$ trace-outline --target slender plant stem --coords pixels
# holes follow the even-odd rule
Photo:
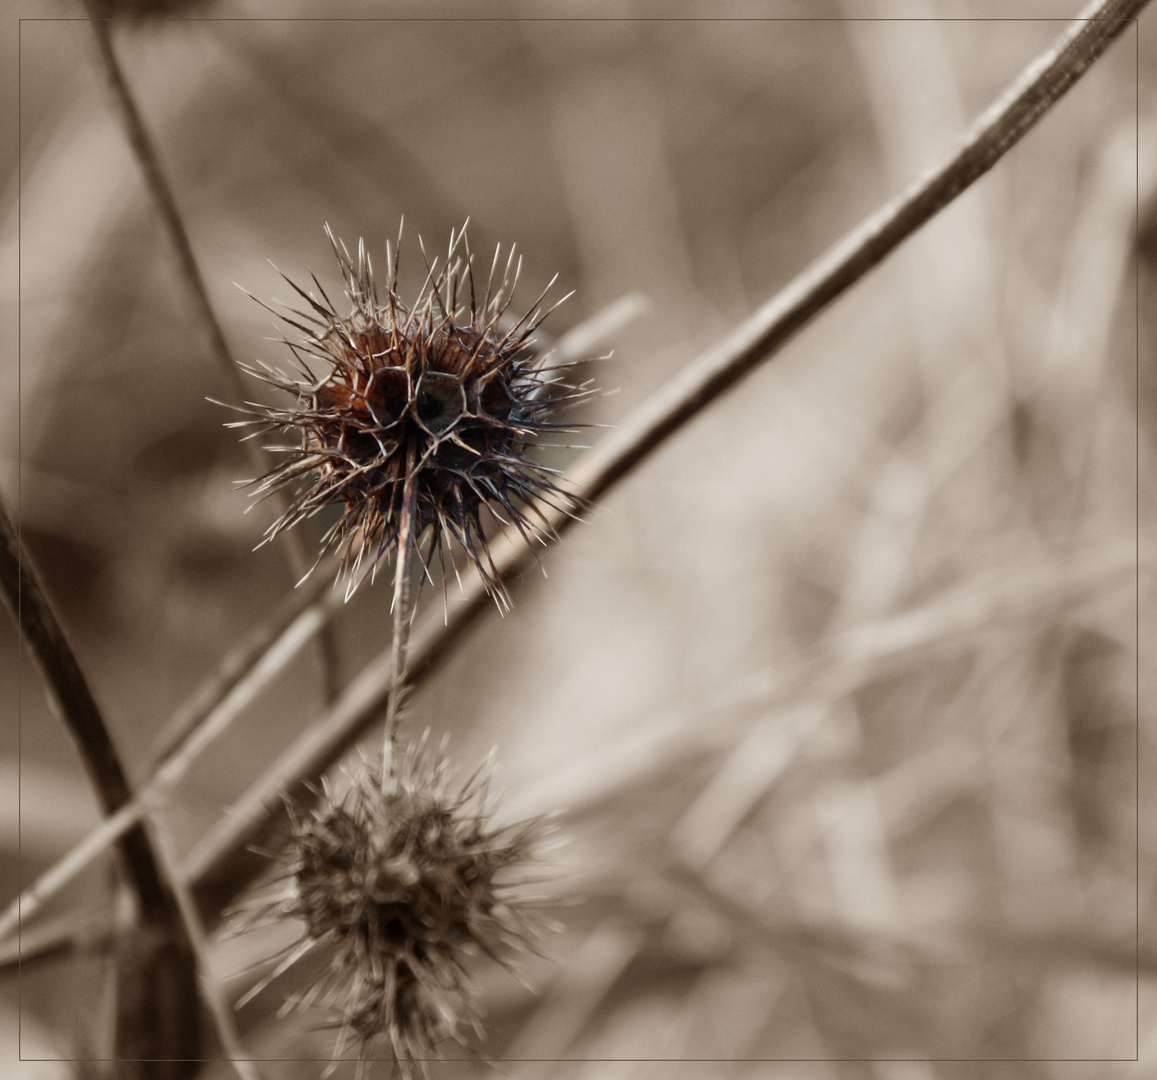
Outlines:
[[[260,1073],[253,1061],[248,1058],[235,1022],[232,1005],[214,974],[209,962],[207,936],[190,889],[183,881],[174,881],[173,890],[196,961],[200,979],[202,996],[213,1022],[222,1047],[240,1080],[262,1080]],[[173,863],[172,846],[160,814],[151,814],[146,826],[156,848],[165,858],[167,863]]]
[[[24,642],[40,670],[49,699],[77,745],[105,813],[112,815],[131,800],[126,774],[98,706],[39,577],[25,550],[6,506],[0,500],[0,591],[20,630]],[[130,883],[136,891],[144,917],[163,919],[176,913],[175,902],[162,873],[160,861],[142,833],[136,830],[121,834],[120,845]]]
[[[28,972],[37,966],[74,956],[100,957],[109,953],[115,940],[131,929],[131,913],[124,911],[125,905],[114,905],[111,911],[107,905],[95,910],[75,911],[44,921],[34,929],[26,929],[18,939],[14,938],[0,942],[0,974],[11,976]]]
[[[341,594],[331,589],[327,596],[316,596],[329,583],[324,577],[289,595],[289,602],[226,658],[221,667],[174,717],[162,741],[156,767],[135,797],[104,818],[100,825],[32,884],[0,914],[0,940],[13,933],[22,920],[31,918],[59,891],[144,818],[146,804],[163,800],[209,746],[220,738],[269,680],[283,670],[341,602]]]
[[[102,72],[108,85],[117,115],[138,165],[175,258],[179,275],[199,329],[205,338],[209,350],[237,398],[245,396],[242,379],[213,308],[185,226],[153,140],[146,127],[134,96],[127,82],[111,40],[112,22],[101,17],[93,0],[83,0],[91,22]],[[259,448],[255,448],[255,464],[264,464]]]
[[[101,17],[94,0],[83,0],[95,38],[97,55],[116,113],[144,179],[175,260],[178,278],[187,297],[195,323],[203,336],[207,349],[226,379],[231,397],[238,403],[244,399],[245,391],[240,372],[213,308],[182,217],[161,160],[115,52],[111,38],[112,21]],[[327,627],[319,636],[325,699],[331,701],[337,691],[337,658],[336,641]],[[302,578],[312,564],[301,533],[296,531],[287,538],[287,558],[295,578]],[[272,464],[262,447],[255,440],[246,440],[244,445],[258,476],[267,472]],[[284,493],[277,496],[285,506]]]
[[[292,657],[343,604],[343,595],[333,588],[334,570],[332,564],[323,564],[309,578],[287,594],[268,617],[259,623],[223,657],[215,671],[206,677],[190,697],[177,709],[156,739],[151,753],[150,780],[162,769],[175,781],[185,774],[185,766],[172,767],[172,763],[187,753],[190,742],[205,726],[223,729],[289,661]]]
[[[96,700],[4,503],[0,499],[0,593],[40,671],[51,703],[74,739],[106,815],[113,815],[131,800],[126,774]],[[161,854],[154,847],[140,822],[120,835],[117,841],[130,883],[138,899],[141,918],[155,947],[138,949],[130,977],[136,980],[133,1001],[140,987],[162,978],[176,995],[158,1008],[167,1012],[146,1028],[118,1002],[118,1049],[124,1050],[126,1037],[143,1058],[164,1060],[194,1058],[199,1051],[200,1029],[194,966],[190,939]],[[140,1076],[154,1075],[154,1066],[142,1060]]]
[[[594,498],[639,464],[654,448],[758,365],[774,355],[799,329],[992,168],[1073,85],[1150,0],[1098,0],[1083,11],[1048,50],[1029,65],[992,106],[974,122],[940,164],[928,170],[850,232],[728,336],[666,384],[582,460],[572,477],[576,488],[586,498]]]
[[[0,919],[0,941],[17,932],[23,922],[34,917],[47,902],[112,846],[122,842],[124,836],[140,825],[142,813],[139,801],[133,799],[102,819],[101,824],[8,905]]]
[[[1088,7],[1041,56],[1034,60],[970,127],[949,154],[844,237],[729,335],[664,386],[579,461],[569,478],[574,495],[587,502],[605,493],[675,432],[761,363],[776,355],[798,330],[995,165],[1089,68],[1146,5],[1149,0],[1099,0]],[[392,682],[390,665],[379,658],[364,671],[193,851],[185,871],[218,900],[231,895],[261,865],[245,854],[245,846],[267,831],[281,810],[280,795],[329,767],[387,706]],[[411,643],[407,679],[416,686],[480,613],[492,607],[481,580],[473,573],[465,582],[463,599],[448,614],[446,622],[421,627]],[[532,559],[532,551],[507,528],[492,545],[495,575],[502,581],[512,580]],[[540,508],[558,536],[574,521],[564,511]]]
[[[397,768],[396,742],[401,718],[401,707],[405,686],[406,657],[412,617],[412,597],[410,557],[412,548],[416,543],[416,451],[412,446],[407,454],[406,471],[402,494],[394,575],[393,606],[393,630],[390,651],[390,689],[384,726],[383,756],[381,770],[381,784],[384,791],[391,787]]]

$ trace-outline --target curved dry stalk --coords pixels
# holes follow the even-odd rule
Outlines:
[[[228,382],[231,397],[238,402],[244,400],[245,393],[239,368],[226,341],[222,327],[214,311],[183,220],[154,143],[147,129],[112,45],[110,21],[101,17],[92,0],[84,0],[97,47],[97,55],[117,115],[141,172],[175,259],[177,276],[188,299],[194,321],[202,333],[206,347]],[[319,647],[322,663],[325,699],[330,701],[337,692],[337,659],[336,642],[328,628],[319,635]],[[294,534],[287,543],[287,558],[296,580],[308,572],[313,562],[300,535]],[[245,446],[258,476],[267,471],[271,463],[264,449],[250,439]]]
[[[1149,2],[1145,0],[1096,0],[973,124],[941,163],[924,174],[849,233],[727,337],[676,376],[580,460],[569,476],[573,493],[585,502],[606,492],[682,426],[761,363],[774,356],[799,329],[995,165],[1070,88]],[[185,873],[207,890],[232,896],[258,864],[245,869],[245,846],[269,829],[280,808],[279,794],[326,769],[373,721],[387,703],[391,683],[388,660],[381,657],[370,665],[192,852]],[[416,685],[488,604],[483,581],[471,574],[461,602],[450,611],[445,624],[421,626],[411,645],[407,678]],[[501,581],[512,580],[532,558],[533,552],[506,529],[493,545],[494,575]],[[542,507],[544,523],[559,536],[574,520],[563,510]]]
[[[96,700],[4,503],[0,499],[0,593],[40,671],[52,707],[73,737],[105,813],[113,815],[132,799],[127,777]],[[139,964],[121,972],[124,978],[138,980],[137,990],[160,979],[174,990],[161,1023],[144,1031],[130,1004],[118,1000],[117,1045],[128,1056],[162,1059],[183,1059],[198,1056],[200,1031],[195,969],[190,935],[172,887],[170,869],[139,821],[117,839],[129,883],[136,894],[142,921],[154,930],[157,948],[139,954]],[[126,1043],[138,1053],[126,1052]]]
[[[74,739],[105,814],[113,815],[132,799],[126,774],[97,703],[35,569],[21,543],[19,534],[5,504],[0,500],[0,593],[41,673],[50,703]],[[136,892],[144,918],[162,920],[176,915],[175,901],[164,878],[160,859],[142,832],[126,831],[118,840],[130,883]]]

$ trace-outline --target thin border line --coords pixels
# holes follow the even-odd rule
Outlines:
[[[1106,1058],[952,1058],[945,1057],[805,1058],[794,1057],[770,1058],[711,1057],[661,1058],[648,1057],[520,1058],[485,1058],[464,1056],[413,1058],[409,1060],[433,1064],[463,1062],[498,1065],[537,1062],[584,1064],[594,1062],[663,1063],[821,1063],[1000,1063],[1005,1062],[1036,1063],[1129,1063],[1138,1059],[1126,1057]],[[101,1062],[176,1061],[218,1062],[237,1060],[223,1057],[143,1059],[139,1058],[21,1058],[20,1061],[54,1062]],[[331,1057],[305,1058],[298,1057],[282,1058],[250,1056],[240,1060],[255,1062],[308,1062],[329,1064],[336,1060]],[[395,1058],[365,1057],[366,1062],[393,1063]],[[338,1064],[355,1064],[358,1059],[348,1057],[337,1059]]]
[[[17,351],[17,407],[16,411],[17,439],[15,526],[18,542],[18,551],[22,549],[22,352],[22,261],[22,43],[23,19],[19,19],[17,37]],[[18,631],[16,635],[17,711],[17,872],[24,880],[24,869],[22,843],[22,751],[24,659],[25,650],[23,637]],[[23,987],[22,966],[22,918],[17,928],[17,1034],[18,1060],[24,1061],[22,1050]],[[18,626],[21,622],[22,602],[22,590],[18,583],[17,598]]]
[[[696,23],[739,22],[965,22],[1058,22],[1070,25],[1076,22],[1092,22],[1078,15],[1024,16],[1022,20],[1013,16],[973,17],[945,17],[941,19],[916,19],[912,17],[885,17],[851,16],[846,19],[837,19],[779,16],[706,16],[698,17],[683,15],[678,16],[646,15],[618,17],[589,15],[561,16],[557,20],[531,15],[512,15],[504,17],[491,15],[453,15],[438,19],[431,16],[407,15],[326,19],[322,16],[297,19],[246,17],[234,19],[219,16],[131,17],[118,15],[112,19],[83,19],[71,16],[62,16],[55,19],[45,16],[21,20],[21,22],[101,22],[134,23],[149,25],[172,25],[187,22],[498,22],[605,22],[616,23],[639,22],[692,22]]]
[[[1141,929],[1140,910],[1141,904],[1140,859],[1141,847],[1140,826],[1141,822],[1140,805],[1141,768],[1140,656],[1141,632],[1140,607],[1140,505],[1141,491],[1140,420],[1141,382],[1140,378],[1141,322],[1140,162],[1140,38],[1138,17],[1135,21],[1135,225],[1134,252],[1135,306],[1135,491],[1136,583],[1135,612],[1135,774],[1135,908],[1136,928],[1135,951],[1135,997],[1136,1015],[1135,1028],[1136,1040],[1134,1061],[1139,1061],[1141,1015],[1140,1002],[1141,952]]]
[[[1140,1061],[1141,1045],[1141,272],[1141,20],[1134,16],[1134,52],[1135,216],[1134,220],[1135,358],[1135,463],[1136,638],[1135,819],[1135,1019],[1134,1058],[925,1058],[519,1058],[499,1059],[499,1064],[539,1061],[582,1064],[586,1061],[637,1061],[641,1063],[708,1063],[712,1061],[763,1063],[899,1063],[903,1061],[927,1061],[931,1063],[1043,1063]],[[761,17],[565,16],[554,19],[532,16],[452,16],[448,17],[394,16],[352,19],[308,17],[302,19],[195,17],[180,19],[115,19],[95,20],[72,17],[17,19],[16,51],[16,530],[20,536],[22,513],[22,294],[22,159],[23,23],[117,22],[159,24],[215,22],[230,23],[600,23],[900,23],[923,22],[950,23],[1061,23],[1090,22],[1076,17],[948,17],[932,19],[893,17],[836,19],[832,17]],[[16,750],[17,754],[16,863],[23,875],[22,782],[22,722],[23,646],[17,634],[16,665]],[[23,982],[20,959],[23,923],[17,926],[16,1050],[20,1061],[111,1061],[139,1059],[103,1058],[24,1058],[23,1053]],[[253,1061],[333,1061],[329,1058],[247,1058]],[[478,1061],[478,1057],[413,1059],[419,1061]],[[231,1058],[191,1058],[182,1060],[217,1061]]]

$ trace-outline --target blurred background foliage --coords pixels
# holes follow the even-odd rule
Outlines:
[[[1131,31],[996,170],[618,488],[516,590],[513,614],[485,618],[411,705],[409,730],[445,732],[465,768],[496,744],[509,812],[565,810],[554,914],[566,927],[526,973],[538,996],[484,969],[491,1057],[541,1059],[500,1069],[524,1077],[772,1076],[820,1078],[1117,1077],[1121,1068],[1085,1059],[1157,1057],[1152,902],[1157,866],[1153,816],[1153,665],[1137,663],[1139,640],[1153,644],[1151,505],[1137,485],[1153,478],[1157,245],[1150,50]],[[403,297],[422,282],[418,235],[435,251],[465,218],[478,259],[514,242],[525,256],[524,303],[555,273],[575,294],[545,328],[556,336],[628,295],[648,302],[589,372],[609,390],[584,419],[612,426],[928,163],[1060,30],[1076,4],[929,0],[731,6],[718,14],[776,16],[770,21],[706,21],[695,4],[604,5],[576,21],[562,4],[488,5],[496,20],[426,21],[416,3],[344,3],[322,18],[307,4],[221,1],[187,10],[205,21],[153,20],[119,26],[115,44],[161,152],[217,312],[239,360],[283,361],[266,312],[232,286],[289,300],[276,270],[338,286],[322,222],[379,260],[404,214]],[[235,488],[251,469],[213,398],[230,392],[199,341],[139,176],[95,70],[90,28],[59,2],[21,11],[20,50],[20,150],[4,144],[3,247],[19,254],[19,359],[2,370],[0,480],[54,596],[136,776],[168,717],[238,638],[292,586],[283,550],[254,547],[274,513]],[[14,632],[5,622],[0,688],[9,722],[0,731],[5,902],[92,827],[97,812],[76,756],[26,664],[18,686]],[[316,651],[307,649],[188,777],[166,814],[184,852],[323,706]],[[108,966],[97,956],[37,966],[21,978],[23,1056],[68,1057],[106,1048]],[[271,1058],[327,1057],[333,1036],[308,1019],[272,1019],[294,971],[239,1016],[252,1047]],[[388,642],[388,596],[364,588],[337,620],[343,682]],[[52,911],[99,911],[114,904],[109,865],[89,873]],[[4,982],[4,1042],[16,1028],[16,979]],[[488,1065],[450,1061],[434,1077],[490,1075]],[[315,1076],[320,1066],[280,1061],[267,1076]],[[17,324],[16,290],[4,294],[7,345]],[[240,967],[244,946],[220,945],[222,969]],[[26,1064],[27,1076],[59,1076],[60,1066]]]

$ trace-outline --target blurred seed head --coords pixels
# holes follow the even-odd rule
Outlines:
[[[90,0],[90,10],[94,13],[95,17],[125,21],[138,21],[143,20],[154,21],[187,15],[196,15],[203,16],[213,8],[213,0]]]
[[[254,485],[258,497],[283,489],[293,492],[289,507],[267,531],[266,540],[333,505],[343,509],[322,537],[322,554],[336,550],[347,578],[347,594],[399,545],[401,538],[403,494],[407,477],[412,477],[415,499],[413,535],[424,563],[436,547],[443,573],[451,544],[465,551],[500,604],[506,600],[488,553],[486,513],[515,525],[529,542],[544,540],[550,528],[535,504],[557,500],[568,512],[577,502],[559,487],[556,472],[534,461],[528,450],[543,437],[576,429],[556,419],[559,412],[595,392],[564,380],[566,365],[553,365],[536,350],[532,333],[565,297],[546,309],[542,305],[557,276],[523,317],[507,319],[522,260],[496,250],[480,297],[464,229],[451,237],[446,259],[427,264],[427,278],[412,306],[405,305],[397,294],[397,260],[387,244],[388,283],[382,299],[362,240],[355,259],[327,227],[352,309],[341,315],[314,276],[317,295],[286,280],[307,306],[276,315],[304,335],[297,343],[286,340],[295,361],[296,378],[266,365],[246,372],[295,397],[288,409],[252,403],[243,410],[255,418],[232,425],[296,433],[291,444],[268,447],[284,460]]]
[[[423,740],[384,769],[362,767],[341,799],[325,784],[313,808],[290,807],[291,833],[273,893],[258,900],[237,930],[287,918],[304,922],[302,941],[289,952],[295,958],[320,942],[337,946],[320,980],[290,1002],[304,1008],[316,1004],[330,1009],[340,1030],[334,1053],[335,1062],[352,1043],[363,1060],[384,1040],[405,1078],[446,1039],[462,1041],[466,1025],[481,1033],[480,1018],[467,966],[481,952],[509,968],[535,943],[545,926],[516,876],[529,870],[532,851],[546,836],[540,819],[496,828],[488,795],[493,759],[487,759],[464,784],[456,784],[443,750],[430,754]],[[241,999],[243,1004],[268,984],[268,977]]]

